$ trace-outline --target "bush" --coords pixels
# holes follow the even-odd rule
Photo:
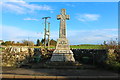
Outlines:
[[[108,57],[106,61],[105,62],[105,63],[107,66],[109,68],[116,71],[119,70],[120,70],[120,56],[119,51],[120,53],[119,46],[120,46],[117,41],[117,38],[116,40],[112,40],[108,41],[109,42],[104,41],[104,47],[106,50],[107,48],[109,52],[107,54]]]
[[[112,70],[120,72],[120,63],[117,61],[112,61],[106,60],[106,67]]]

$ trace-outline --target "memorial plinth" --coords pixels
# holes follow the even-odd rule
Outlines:
[[[51,61],[62,61],[66,62],[67,61],[74,62],[75,60],[73,56],[73,53],[70,49],[69,43],[66,37],[66,19],[69,20],[69,15],[66,15],[66,9],[61,9],[61,15],[59,15],[58,14],[57,19],[60,20],[60,24],[59,39],[57,41],[56,49],[55,49],[51,58]]]

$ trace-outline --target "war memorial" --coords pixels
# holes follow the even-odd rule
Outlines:
[[[61,15],[59,15],[58,14],[57,19],[60,20],[60,26],[59,35],[59,39],[57,41],[56,49],[54,51],[52,56],[51,61],[75,61],[74,56],[73,58],[73,53],[70,49],[70,47],[68,41],[66,37],[66,19],[69,20],[70,16],[68,15],[66,15],[66,9],[61,9]]]
[[[66,20],[68,20],[70,19],[70,15],[67,15],[67,10],[65,9],[61,9],[60,11],[60,15],[57,15],[57,20],[60,20],[59,31],[59,37],[57,40],[56,49],[55,47],[54,51],[44,51],[45,54],[43,56],[45,57],[41,57],[42,51],[40,48],[21,47],[9,47],[5,49],[9,54],[2,55],[3,59],[2,59],[3,61],[2,66],[3,64],[2,75],[3,80],[119,80],[120,78],[118,73],[112,72],[106,70],[100,69],[96,69],[98,68],[94,65],[103,65],[103,60],[107,59],[106,58],[106,54],[109,53],[111,54],[114,53],[114,49],[106,51],[105,49],[71,49],[69,44],[69,40],[68,40],[66,35],[67,25]],[[92,57],[92,59],[87,57],[86,56],[86,55]],[[93,65],[85,64],[88,63],[92,64]],[[50,57],[48,57],[46,59],[46,55]],[[33,60],[32,62],[33,58],[35,58],[34,62]],[[36,55],[37,57],[36,59],[35,57]],[[84,63],[81,62],[83,61]],[[12,54],[13,53],[15,54]],[[49,53],[51,54],[48,54]]]

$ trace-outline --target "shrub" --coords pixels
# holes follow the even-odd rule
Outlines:
[[[108,57],[106,61],[105,60],[105,64],[107,65],[107,67],[113,70],[119,70],[120,68],[120,56],[119,51],[120,53],[119,49],[119,45],[120,46],[117,41],[117,38],[116,40],[112,40],[105,42],[104,43],[104,48],[107,49],[108,49],[107,57],[108,55]]]

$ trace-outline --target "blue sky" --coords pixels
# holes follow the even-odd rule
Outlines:
[[[44,22],[41,18],[46,16],[50,16],[52,18],[47,21],[51,23],[51,38],[57,40],[57,39],[59,36],[59,25],[60,21],[56,19],[56,16],[60,14],[60,10],[63,8],[67,9],[66,10],[66,14],[70,15],[70,20],[67,20],[67,37],[69,40],[70,44],[100,44],[104,42],[102,41],[108,41],[106,40],[114,39],[118,37],[118,3],[116,2],[30,2],[20,1],[16,2],[0,2],[0,5],[2,5],[2,24],[0,24],[1,25],[2,35],[1,39],[6,40],[20,41],[25,39],[27,40],[29,36],[29,40],[33,41],[35,42],[39,37],[39,39],[43,38],[44,33],[44,29],[43,22]]]

